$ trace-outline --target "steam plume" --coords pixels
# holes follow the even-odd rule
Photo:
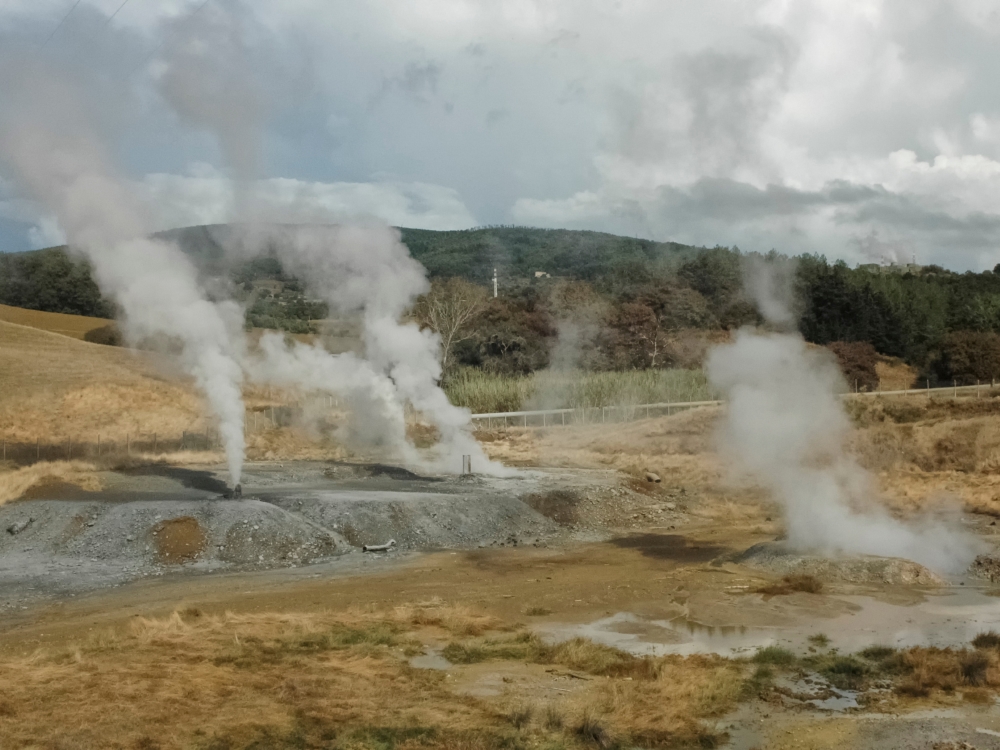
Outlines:
[[[279,373],[284,383],[332,393],[349,393],[349,404],[360,411],[354,422],[367,424],[367,440],[396,450],[398,457],[426,468],[453,473],[461,468],[461,455],[471,455],[477,472],[500,473],[505,469],[487,458],[472,434],[468,409],[453,406],[440,386],[439,336],[402,319],[417,297],[428,288],[424,268],[411,256],[394,228],[375,226],[313,226],[245,227],[241,239],[231,244],[242,254],[256,255],[266,249],[277,254],[287,271],[304,280],[309,290],[329,303],[330,309],[343,315],[361,315],[363,327],[364,363],[353,355],[333,355],[317,347],[279,348],[276,342],[269,341],[254,375]],[[421,456],[406,440],[402,416],[408,403],[437,429],[440,439],[429,455]]]
[[[976,554],[976,542],[950,524],[927,517],[908,524],[894,518],[878,503],[873,477],[843,450],[851,426],[838,394],[847,390],[834,357],[826,350],[810,349],[798,333],[759,333],[747,328],[738,332],[734,342],[716,347],[709,355],[707,366],[710,382],[728,395],[727,415],[720,434],[722,451],[769,489],[785,510],[789,546],[830,555],[841,553],[903,557],[943,572],[960,572]],[[791,273],[773,274],[765,265],[756,268],[748,289],[756,297],[762,314],[772,325],[787,325],[794,317],[789,306]]]
[[[4,77],[5,108],[0,123],[0,155],[11,168],[20,190],[34,198],[56,217],[71,247],[90,258],[98,285],[117,302],[121,309],[125,335],[131,340],[165,336],[181,343],[181,362],[203,392],[218,419],[233,483],[239,483],[244,453],[240,355],[242,339],[242,314],[235,302],[210,303],[200,291],[194,266],[174,244],[143,238],[146,229],[144,211],[113,166],[94,129],[89,126],[86,108],[77,100],[76,93],[48,71],[30,63],[22,66],[15,77]]]

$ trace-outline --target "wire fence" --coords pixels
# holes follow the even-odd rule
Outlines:
[[[702,401],[673,402],[584,408],[571,408],[474,414],[471,418],[476,429],[488,429],[514,427],[546,427],[628,422],[655,416],[669,415],[693,408],[722,405],[725,400],[706,400]],[[994,388],[993,382],[973,385],[885,391],[877,391],[843,394],[843,398],[872,398],[892,396],[916,396],[954,398],[965,397],[980,397]]]

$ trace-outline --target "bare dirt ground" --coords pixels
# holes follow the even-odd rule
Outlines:
[[[242,500],[231,499],[215,456],[194,454],[116,467],[78,464],[0,473],[10,499],[0,511],[0,664],[8,678],[0,689],[0,746],[60,748],[467,747],[1000,748],[1000,637],[969,646],[974,636],[1000,627],[1000,591],[985,577],[940,578],[873,560],[802,571],[755,563],[744,552],[782,537],[781,515],[761,491],[730,475],[711,445],[718,410],[707,409],[626,424],[482,433],[489,454],[525,470],[514,479],[432,477],[358,460],[294,459],[296,440],[280,430],[271,436],[280,458],[248,465]],[[926,507],[958,505],[966,526],[996,548],[998,397],[935,403],[924,399],[869,401],[852,408],[858,425],[852,449],[876,475],[888,503],[901,516]],[[362,553],[361,546],[396,541],[387,553]]]

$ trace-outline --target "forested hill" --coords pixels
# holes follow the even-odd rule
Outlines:
[[[433,277],[460,276],[479,283],[488,283],[495,267],[503,277],[532,278],[538,271],[565,278],[593,281],[612,276],[625,276],[647,273],[652,269],[661,272],[675,270],[705,249],[671,242],[657,242],[590,231],[512,227],[492,227],[461,231],[401,230],[403,241]]]
[[[442,231],[400,228],[402,239],[414,257],[424,265],[432,278],[459,276],[485,285],[492,277],[494,267],[506,279],[528,279],[538,271],[565,278],[593,280],[608,276],[648,272],[652,267],[660,270],[675,269],[705,249],[669,242],[662,243],[590,231],[512,227],[488,227],[468,230]],[[220,271],[225,255],[223,247],[230,229],[227,225],[208,225],[171,230],[157,235],[175,241],[203,267]]]
[[[691,366],[663,348],[663,342],[686,330],[718,331],[760,321],[741,290],[742,266],[747,256],[735,248],[702,248],[582,231],[495,227],[461,231],[401,230],[403,240],[434,278],[462,277],[487,289],[495,266],[500,274],[500,299],[489,301],[482,335],[463,346],[460,363],[509,371],[529,371],[545,365],[561,318],[569,307],[581,307],[606,334],[593,367]],[[957,274],[939,267],[851,268],[815,255],[799,257],[796,274],[802,334],[813,343],[869,341],[880,353],[900,357],[931,376],[954,377],[958,366],[956,342],[972,373],[1000,373],[1000,270]],[[248,325],[305,332],[326,310],[310,297],[299,280],[286,276],[276,258],[266,257],[227,268],[222,247],[229,227],[218,225],[171,230],[163,235],[177,241],[208,273],[228,276],[239,299],[246,304]],[[57,312],[107,316],[114,311],[95,286],[85,263],[69,257],[62,247],[0,256],[0,303]]]

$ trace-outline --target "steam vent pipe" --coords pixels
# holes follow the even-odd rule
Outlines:
[[[462,475],[468,475],[472,474],[471,461],[471,455],[462,455]]]

